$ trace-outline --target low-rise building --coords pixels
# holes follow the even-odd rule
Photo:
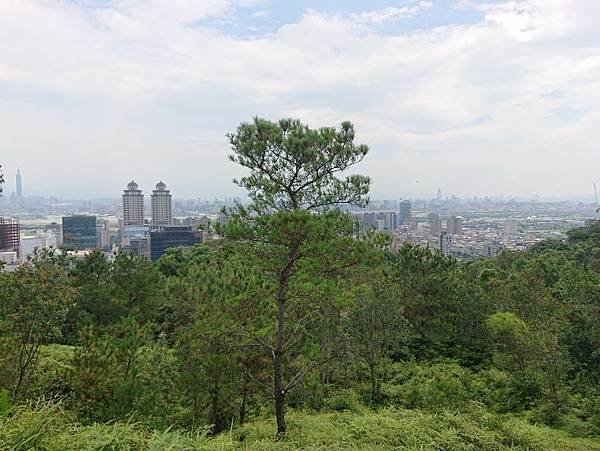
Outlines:
[[[167,249],[174,247],[188,247],[201,242],[202,236],[200,232],[195,231],[189,226],[168,226],[158,230],[150,232],[150,257],[152,261],[159,259]]]

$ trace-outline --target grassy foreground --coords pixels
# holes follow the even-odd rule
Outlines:
[[[525,420],[482,412],[467,414],[440,413],[434,414],[411,410],[384,409],[379,411],[315,413],[291,412],[289,416],[289,433],[285,441],[278,443],[273,440],[273,425],[271,420],[258,420],[213,438],[207,436],[206,431],[182,432],[174,430],[154,431],[135,423],[123,423],[80,425],[71,421],[69,415],[54,407],[48,405],[30,409],[21,409],[0,421],[0,449],[7,450],[230,450],[238,449],[279,450],[306,449],[359,449],[364,450],[393,449],[446,450],[503,450],[507,449],[530,450],[600,450],[600,440],[570,437],[567,433],[549,428],[530,425]]]

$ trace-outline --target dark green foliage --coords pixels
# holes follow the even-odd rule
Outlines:
[[[570,243],[574,244],[578,243],[582,243],[598,245],[600,242],[600,223],[596,223],[586,227],[569,230],[567,233]]]
[[[63,260],[57,259],[47,253],[36,253],[29,260],[9,276],[2,276],[0,290],[0,332],[0,384],[9,391],[12,400],[17,402],[27,398],[36,369],[41,346],[61,339],[61,330],[66,320],[68,311],[74,304],[74,292],[67,282],[67,275]]]
[[[73,408],[89,421],[108,421],[112,419],[123,419],[138,415],[150,424],[168,426],[177,415],[176,360],[173,352],[159,339],[153,341],[150,326],[142,326],[132,317],[126,317],[100,334],[90,327],[83,330],[80,341],[81,345],[75,349],[70,368],[65,375],[72,395]]]
[[[157,268],[160,273],[167,277],[180,276],[184,275],[188,270],[196,264],[201,264],[207,262],[210,257],[210,248],[206,245],[202,244],[198,244],[186,249],[181,247],[169,248],[166,251],[156,263]]]
[[[368,152],[367,145],[354,145],[354,127],[348,122],[342,123],[339,129],[326,127],[315,130],[295,119],[285,119],[275,122],[256,117],[252,123],[243,123],[229,138],[234,153],[230,156],[231,160],[251,171],[250,175],[242,178],[236,182],[247,190],[255,208],[262,212],[305,210],[322,210],[342,204],[360,205],[365,203],[365,195],[369,192],[370,181],[368,177],[352,175],[340,179],[335,175],[362,161]]]
[[[411,333],[410,325],[403,314],[404,294],[401,286],[397,286],[393,279],[383,274],[370,272],[370,287],[358,296],[356,307],[352,309],[348,317],[346,333],[349,338],[349,347],[350,359],[358,358],[363,360],[368,369],[368,376],[371,382],[371,391],[372,401],[376,404],[381,401],[381,384],[386,374],[386,368],[394,357],[398,358]]]
[[[79,329],[91,325],[106,327],[113,325],[125,316],[134,316],[140,323],[160,322],[161,291],[164,285],[164,279],[157,266],[143,257],[135,256],[127,253],[119,254],[111,260],[101,250],[94,250],[86,258],[75,263],[70,273],[73,286],[77,288],[77,302],[74,308],[70,311],[68,320],[64,327],[65,342],[76,344]]]

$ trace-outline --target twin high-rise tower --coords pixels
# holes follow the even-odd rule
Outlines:
[[[166,189],[166,185],[161,180],[156,186],[155,190],[152,191],[151,200],[151,208],[152,226],[155,228],[159,228],[163,226],[168,226],[173,224],[172,205],[172,197],[169,190]]]
[[[123,216],[123,227],[135,226],[142,227],[144,224],[144,198],[142,193],[137,184],[132,180],[128,185],[122,196]]]
[[[144,197],[142,191],[137,184],[132,180],[127,186],[122,196],[123,214],[123,227],[140,227],[144,226]],[[172,203],[172,196],[164,183],[160,181],[152,192],[151,199],[151,216],[152,220],[151,224],[152,228],[156,229],[173,224]]]

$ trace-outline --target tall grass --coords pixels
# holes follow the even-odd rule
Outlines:
[[[87,450],[233,450],[237,449],[278,450],[308,449],[349,450],[417,449],[422,450],[600,450],[600,441],[571,437],[564,432],[545,427],[534,426],[519,418],[499,415],[475,409],[468,413],[443,412],[427,413],[418,410],[384,409],[376,412],[365,409],[358,412],[336,412],[316,413],[290,412],[288,437],[282,442],[273,441],[273,426],[271,418],[259,419],[239,428],[235,428],[216,437],[209,437],[206,428],[194,431],[164,430],[152,430],[138,423],[120,422],[105,424],[81,425],[59,406],[42,402],[34,405],[19,407],[0,420],[0,450],[46,450],[50,451]]]

